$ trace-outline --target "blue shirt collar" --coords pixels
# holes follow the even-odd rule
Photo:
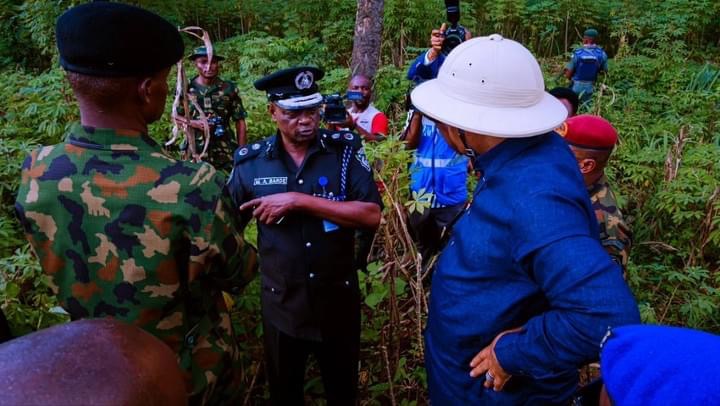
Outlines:
[[[485,153],[476,157],[474,163],[474,168],[482,173],[486,177],[491,175],[500,170],[504,164],[527,149],[548,139],[551,133],[547,133],[541,135],[524,138],[508,138]]]

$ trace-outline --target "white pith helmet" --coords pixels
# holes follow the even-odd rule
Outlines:
[[[504,38],[497,33],[486,37],[479,37],[463,42],[451,52],[441,67],[437,78],[420,84],[411,93],[412,104],[421,112],[434,119],[470,132],[504,138],[522,138],[543,134],[556,128],[567,118],[567,111],[561,102],[544,90],[544,80],[538,63],[530,51],[518,42]]]

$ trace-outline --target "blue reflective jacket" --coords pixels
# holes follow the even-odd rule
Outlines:
[[[609,327],[640,322],[638,309],[617,265],[612,261],[599,243],[597,222],[574,157],[563,140],[555,132],[540,136],[506,140],[478,158],[475,163],[483,174],[470,207],[455,225],[450,241],[442,253],[433,276],[426,337],[426,363],[430,398],[434,405],[479,405],[559,404],[567,402],[575,390],[578,382],[577,368],[587,362],[597,359],[601,341]],[[469,377],[471,359],[501,332],[522,326],[523,332],[507,334],[496,343],[495,352],[501,366],[513,376],[501,393],[483,387],[484,377],[474,378]]]
[[[411,190],[416,191],[424,189],[426,193],[434,194],[433,207],[449,206],[464,203],[467,199],[467,157],[458,153],[448,145],[432,120],[422,117],[422,132],[413,162],[410,168],[411,178]]]

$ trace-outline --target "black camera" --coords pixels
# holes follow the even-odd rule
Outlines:
[[[222,118],[218,116],[212,116],[207,119],[209,125],[213,127],[213,135],[217,137],[221,137],[225,135],[226,131],[223,122]]]
[[[346,119],[347,112],[343,101],[343,97],[339,94],[331,94],[324,97],[324,103],[323,118],[325,122],[330,123],[340,123],[345,121]]]
[[[450,28],[447,28],[444,34],[445,38],[443,42],[441,51],[443,55],[447,56],[453,49],[465,40],[466,36],[466,31],[463,26],[459,25],[460,11],[459,0],[445,0],[447,19],[450,24]]]

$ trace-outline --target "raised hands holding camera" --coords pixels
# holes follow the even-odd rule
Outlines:
[[[431,45],[428,51],[427,56],[428,61],[432,61],[436,59],[441,52],[445,38],[445,32],[447,28],[447,24],[443,23],[439,29],[433,29],[431,32],[430,43]]]

